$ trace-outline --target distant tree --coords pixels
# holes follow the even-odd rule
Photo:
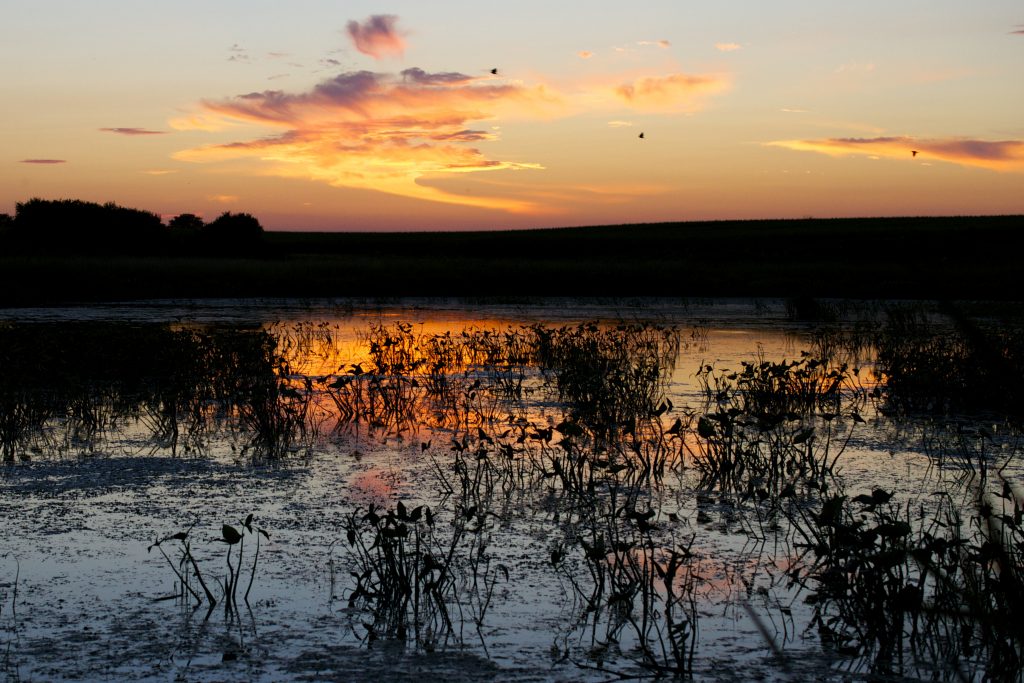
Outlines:
[[[183,213],[176,216],[169,221],[168,226],[171,230],[187,232],[197,232],[203,229],[205,225],[202,219],[197,215],[189,213]]]
[[[124,207],[111,202],[102,205],[78,200],[46,200],[35,198],[16,205],[15,229],[22,239],[50,251],[116,251],[143,252],[153,249],[165,232],[160,216],[152,212]]]
[[[262,237],[264,231],[262,226],[255,217],[247,213],[238,213],[224,212],[204,227],[205,232],[218,242],[236,242],[246,244],[259,241]]]
[[[14,225],[14,220],[12,216],[8,214],[4,213],[0,213],[0,232],[6,231],[12,229]]]
[[[235,213],[225,212],[204,226],[202,233],[205,248],[209,253],[224,256],[253,255],[259,253],[262,247],[263,228],[255,217],[246,213]]]

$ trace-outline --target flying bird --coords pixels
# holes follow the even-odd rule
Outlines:
[[[638,135],[639,139],[643,139],[645,138],[645,134],[642,132]]]
[[[498,73],[498,69],[496,68],[492,68],[489,72],[493,75],[497,75]]]
[[[916,150],[911,150],[912,157],[916,157],[918,153],[918,151]]]

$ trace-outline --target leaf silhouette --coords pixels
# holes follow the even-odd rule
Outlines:
[[[241,541],[242,537],[238,530],[227,524],[223,524],[222,530],[223,542],[232,545],[236,544]]]

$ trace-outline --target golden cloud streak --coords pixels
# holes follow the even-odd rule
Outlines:
[[[283,131],[260,139],[199,147],[178,152],[173,158],[194,162],[217,162],[252,158],[263,165],[259,172],[285,177],[307,179],[338,186],[372,190],[431,201],[517,212],[531,212],[537,208],[530,202],[499,197],[468,196],[448,193],[418,181],[433,175],[500,170],[539,169],[541,165],[493,160],[469,144],[495,140],[496,132],[469,128],[471,122],[494,118],[495,113],[550,106],[555,99],[540,87],[532,89],[454,73],[429,73],[411,67],[397,76],[360,72],[343,74],[321,83],[306,93],[290,94],[279,91],[252,93],[225,100],[203,102],[203,114],[191,118],[205,128],[221,128],[241,122]]]
[[[851,155],[863,155],[899,159],[915,159],[922,162],[934,160],[1004,172],[1024,172],[1024,141],[1013,140],[991,141],[962,138],[932,139],[923,139],[902,136],[898,137],[856,138],[832,138],[816,140],[787,140],[773,141],[765,144],[793,150],[815,152],[835,157]]]

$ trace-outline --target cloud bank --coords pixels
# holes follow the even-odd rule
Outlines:
[[[34,159],[24,159],[19,163],[32,164],[45,165],[62,164],[67,163],[67,160],[61,159],[55,159],[38,158]]]
[[[381,59],[388,56],[395,56],[400,57],[404,54],[405,46],[404,38],[397,29],[398,16],[393,15],[373,15],[361,23],[353,20],[348,22],[347,31],[357,50],[376,59]]]
[[[924,139],[901,136],[866,138],[833,138],[814,140],[788,140],[774,141],[766,144],[794,150],[815,152],[835,156],[855,154],[901,159],[915,159],[922,162],[936,160],[1006,172],[1024,172],[1024,141],[1014,140],[992,141],[964,138]]]

